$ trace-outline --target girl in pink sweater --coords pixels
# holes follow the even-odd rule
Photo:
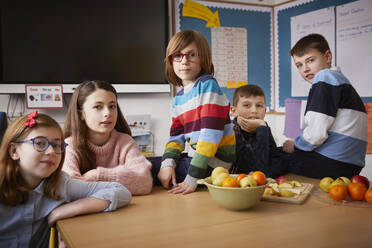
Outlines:
[[[71,99],[64,128],[65,141],[68,145],[66,148],[66,155],[63,170],[73,177],[88,181],[111,181],[118,182],[125,186],[133,195],[147,194],[151,192],[153,183],[151,172],[151,163],[143,156],[134,140],[131,136],[131,132],[117,102],[117,95],[116,91],[112,85],[104,81],[85,81],[76,88]]]

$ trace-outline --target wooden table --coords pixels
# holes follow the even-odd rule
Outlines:
[[[253,208],[245,211],[237,212],[224,209],[218,206],[211,197],[206,188],[201,188],[192,194],[184,195],[174,195],[159,187],[154,187],[152,194],[144,196],[135,196],[130,205],[110,213],[102,213],[87,215],[59,221],[56,226],[68,246],[81,248],[86,247],[169,247],[174,248],[185,247],[189,248],[200,247],[206,248],[213,247],[235,248],[252,247],[352,247],[358,248],[372,247],[372,208],[361,208],[328,204],[321,201],[312,195],[301,205],[263,201]],[[318,185],[319,180],[290,175],[288,177]]]

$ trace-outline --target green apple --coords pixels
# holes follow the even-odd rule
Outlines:
[[[342,179],[338,178],[331,183],[331,187],[335,185],[338,185],[345,186],[345,183]]]
[[[241,188],[252,187],[256,187],[257,185],[257,183],[251,176],[247,176],[243,178],[240,181],[240,186]]]
[[[329,177],[325,177],[322,179],[321,180],[319,184],[319,186],[323,191],[328,193],[332,183],[335,180]]]
[[[226,168],[219,166],[215,168],[214,168],[211,174],[211,176],[212,182],[213,182],[216,176],[221,173],[225,173],[229,174],[229,172]]]
[[[346,188],[350,182],[351,183],[350,179],[346,177],[340,177],[335,180],[342,180],[345,184]]]
[[[212,179],[212,184],[216,186],[222,186],[222,183],[225,178],[229,176],[229,174],[224,172],[221,172],[215,176],[214,179],[213,181]]]

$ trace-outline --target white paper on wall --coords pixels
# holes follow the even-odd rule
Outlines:
[[[336,39],[337,43],[337,65],[340,66],[341,70],[350,81],[359,94],[363,97],[368,97],[372,96],[372,89],[370,80],[372,59],[372,2],[369,0],[362,0],[339,6],[336,8],[337,16],[337,35]]]
[[[244,28],[222,27],[215,27],[211,28],[212,58],[215,70],[215,77],[221,87],[226,87],[228,82],[248,82],[248,65],[247,42],[247,30]]]

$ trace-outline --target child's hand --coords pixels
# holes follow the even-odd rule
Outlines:
[[[294,151],[294,141],[292,140],[286,140],[283,144],[283,151],[289,153],[293,153]]]
[[[158,178],[163,186],[163,187],[168,189],[171,188],[173,187],[171,186],[177,186],[175,172],[174,168],[168,166],[161,169],[160,170],[158,174]]]
[[[237,121],[237,122],[242,129],[243,130],[250,133],[255,132],[259,126],[266,126],[266,122],[264,120],[258,119],[247,119],[240,116],[238,116]]]
[[[174,187],[170,190],[168,192],[175,194],[180,194],[178,193],[185,194],[191,193],[195,191],[195,188],[194,188],[190,186],[184,181],[183,182]]]
[[[83,175],[82,178],[83,180],[88,181],[97,181],[98,179],[98,171],[97,169],[94,169],[90,170]]]

